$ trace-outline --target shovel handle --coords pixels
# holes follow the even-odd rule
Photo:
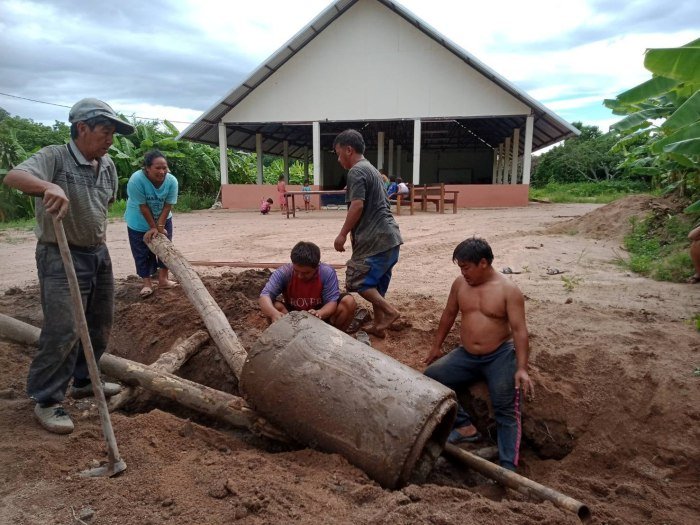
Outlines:
[[[52,216],[57,241],[63,262],[71,296],[75,320],[79,333],[99,413],[103,432],[108,451],[108,458],[110,466],[114,466],[122,461],[120,457],[103,389],[99,371],[89,335],[89,331],[86,319],[79,286],[72,258],[61,219]]]

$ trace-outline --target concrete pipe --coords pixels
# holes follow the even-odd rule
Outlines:
[[[261,336],[248,355],[240,379],[240,387],[249,403],[259,412],[299,442],[325,451],[339,453],[386,488],[398,488],[410,482],[420,482],[424,480],[442,451],[456,414],[456,400],[451,390],[306,313],[293,312],[272,324]]]

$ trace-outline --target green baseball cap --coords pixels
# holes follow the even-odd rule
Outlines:
[[[120,118],[112,108],[107,103],[95,98],[84,98],[76,103],[71,109],[69,113],[69,122],[74,123],[87,120],[96,117],[103,117],[108,119],[114,124],[116,133],[124,135],[131,135],[135,130],[134,126]]]

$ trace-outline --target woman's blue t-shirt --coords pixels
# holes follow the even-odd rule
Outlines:
[[[124,217],[128,227],[136,231],[145,232],[151,228],[140,210],[140,205],[147,204],[156,222],[166,204],[176,204],[178,193],[178,181],[171,173],[167,173],[163,184],[157,189],[149,179],[142,169],[132,174],[127,185],[127,203]],[[167,218],[173,217],[171,211]]]

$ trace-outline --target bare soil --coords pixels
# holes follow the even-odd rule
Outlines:
[[[700,431],[700,379],[692,373],[700,364],[700,337],[689,320],[700,312],[700,287],[651,281],[627,272],[615,261],[626,256],[620,245],[631,215],[641,215],[660,203],[645,197],[631,197],[606,206],[537,204],[518,209],[460,210],[457,215],[428,213],[397,217],[405,241],[388,296],[402,310],[403,320],[383,341],[371,340],[376,348],[420,371],[457,267],[450,261],[455,244],[472,235],[484,236],[494,246],[496,268],[510,267],[516,273],[510,276],[524,291],[531,339],[531,375],[536,383],[536,397],[525,406],[521,474],[589,504],[596,524],[694,524],[700,522]],[[49,435],[32,420],[32,403],[24,393],[24,381],[34,349],[0,340],[0,523],[12,524],[147,524],[388,523],[473,524],[578,523],[574,515],[497,485],[442,458],[426,483],[389,492],[339,456],[304,448],[290,448],[215,423],[163,401],[135,403],[111,415],[120,450],[129,468],[115,479],[81,479],[75,474],[106,458],[97,411],[92,402],[67,400],[66,406],[77,426],[70,436]],[[301,239],[318,243],[327,262],[343,263],[348,255],[333,252],[332,245],[345,213],[340,211],[300,213],[296,219],[220,210],[179,215],[175,219],[175,243],[190,260],[286,261],[292,244]],[[122,220],[109,226],[109,244],[118,281],[116,320],[109,351],[147,364],[204,325],[180,289],[161,290],[141,301]],[[0,311],[40,327],[42,318],[33,260],[34,242],[32,232],[0,231]],[[248,349],[267,326],[255,302],[269,272],[202,268],[203,280]],[[211,343],[181,369],[182,376],[235,394],[237,382]],[[480,429],[489,436],[496,435],[482,384],[462,399],[474,408]],[[459,340],[454,329],[445,345],[452,348]],[[557,268],[565,273],[548,276],[546,269]]]

